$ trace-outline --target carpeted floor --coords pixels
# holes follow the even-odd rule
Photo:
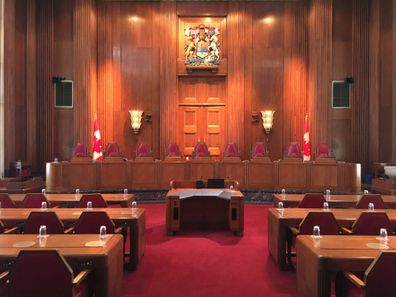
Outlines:
[[[146,237],[145,254],[136,272],[125,272],[124,279],[124,296],[165,297],[219,297],[292,296],[296,296],[296,275],[293,271],[283,272],[279,271],[272,260],[268,255],[267,242],[267,214],[269,205],[245,204],[245,233],[243,237],[234,237],[231,232],[223,231],[194,231],[184,232],[175,236],[166,236],[165,231],[165,204],[139,204],[146,209]]]

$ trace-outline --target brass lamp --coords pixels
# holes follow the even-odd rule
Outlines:
[[[274,116],[275,111],[271,110],[263,110],[265,111],[261,111],[263,126],[264,130],[267,135],[271,133],[270,132],[273,126],[273,122]]]
[[[133,129],[134,134],[138,134],[141,127],[142,116],[143,112],[142,110],[129,110],[131,123],[132,131]]]

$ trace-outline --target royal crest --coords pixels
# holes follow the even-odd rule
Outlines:
[[[206,66],[219,65],[220,59],[219,29],[214,27],[210,27],[203,24],[199,25],[195,27],[184,28],[185,40],[185,64],[192,66]]]

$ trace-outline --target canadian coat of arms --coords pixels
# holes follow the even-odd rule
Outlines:
[[[186,28],[184,29],[185,39],[185,64],[192,66],[206,66],[219,65],[220,61],[220,52],[219,35],[220,33],[218,28],[211,27],[200,24],[199,26]]]

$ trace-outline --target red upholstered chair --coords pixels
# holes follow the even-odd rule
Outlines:
[[[105,153],[105,157],[122,157],[122,155],[119,148],[118,144],[115,142],[109,142],[106,146]]]
[[[349,281],[352,286],[352,284],[356,287],[350,287],[347,293],[342,294],[342,296],[348,296],[355,297],[359,296],[392,297],[396,296],[394,283],[396,271],[396,251],[382,251],[366,270],[364,274],[363,280],[358,276],[350,272],[344,272],[345,279]],[[353,288],[358,288],[361,290],[350,290]]]
[[[151,157],[152,155],[150,147],[147,143],[143,142],[142,142],[138,144],[136,150],[136,157]]]
[[[108,206],[107,202],[106,202],[101,194],[83,194],[77,206],[79,208],[86,208],[87,206],[87,204],[90,200],[92,203],[92,207],[95,208],[107,208]]]
[[[293,142],[291,143],[290,143],[286,150],[285,155],[285,157],[292,158],[301,158],[301,151],[299,146],[298,143],[294,142]]]
[[[16,207],[15,203],[11,200],[10,196],[6,193],[0,193],[0,198],[1,208],[14,208]]]
[[[179,148],[177,144],[175,143],[170,143],[166,149],[166,158],[174,158],[181,157],[181,153]]]
[[[373,212],[362,212],[358,218],[352,226],[352,230],[349,230],[343,227],[343,230],[345,233],[357,235],[380,235],[380,228],[386,228],[388,235],[393,235],[393,227],[391,222],[385,212]]]
[[[48,234],[64,234],[64,225],[60,220],[55,212],[47,211],[40,211],[38,212],[31,212],[28,217],[24,226],[23,230],[25,234],[38,234],[41,225],[45,225],[47,229]]]
[[[223,153],[223,157],[238,157],[239,155],[239,153],[237,145],[235,143],[231,143],[227,145],[224,152]]]
[[[316,158],[329,158],[333,157],[332,154],[331,149],[329,145],[324,143],[320,143],[322,144],[318,144],[316,148]]]
[[[80,143],[77,143],[73,149],[73,157],[86,157],[87,155],[87,150],[86,146]]]
[[[322,194],[308,193],[307,192],[299,204],[298,207],[301,208],[323,208],[324,202],[326,202],[326,201],[325,197]]]
[[[374,209],[385,209],[385,207],[384,203],[380,194],[366,194],[364,195],[363,195],[356,205],[356,208],[359,209],[368,209],[369,202],[374,204]]]
[[[252,150],[252,158],[262,157],[266,157],[268,156],[268,152],[266,147],[264,143],[262,142],[257,142],[254,146]]]
[[[6,296],[22,297],[43,296],[69,297],[73,296],[77,296],[81,297],[90,296],[89,291],[88,280],[89,270],[84,270],[79,273],[77,277],[73,278],[73,271],[62,256],[55,250],[22,250],[17,257],[15,265],[9,274],[9,282]]]
[[[48,208],[50,205],[50,204],[46,197],[43,194],[39,193],[28,193],[30,194],[26,194],[24,199],[22,203],[22,208],[41,208],[41,206],[42,202],[46,202]]]
[[[80,216],[74,227],[75,234],[99,234],[100,226],[106,226],[107,233],[120,233],[121,227],[116,229],[114,223],[110,218],[106,212],[102,211],[84,211]]]
[[[206,143],[201,141],[196,144],[193,152],[192,155],[193,158],[208,157],[210,157],[210,154],[207,146]]]
[[[301,234],[305,235],[309,235],[313,233],[314,226],[319,226],[321,235],[336,235],[340,234],[340,229],[336,220],[332,212],[325,212],[309,212],[300,224],[298,228],[294,227],[291,227],[287,235],[287,257],[289,264],[293,264],[291,258],[294,254],[292,253],[292,249],[293,241],[295,237]]]

